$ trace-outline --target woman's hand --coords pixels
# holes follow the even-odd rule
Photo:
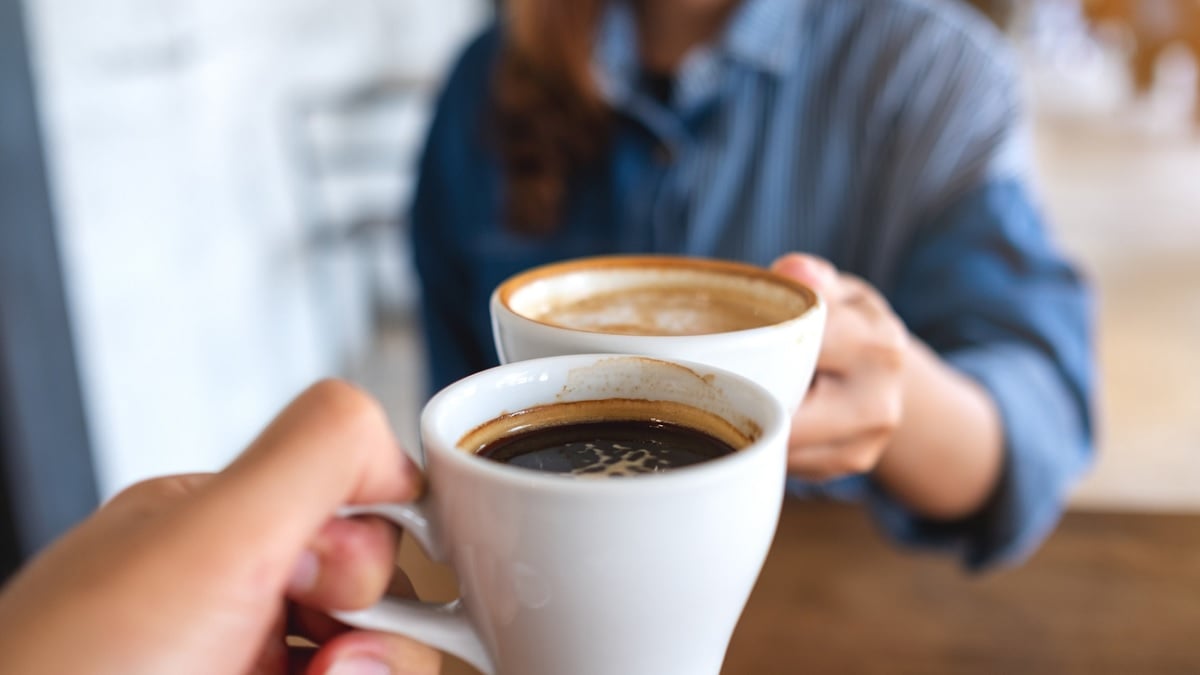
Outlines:
[[[814,380],[805,401],[793,420],[789,446],[789,472],[801,478],[822,481],[875,469],[904,415],[903,381],[908,339],[907,331],[883,297],[873,287],[857,277],[839,273],[830,263],[810,255],[792,254],[777,260],[772,270],[814,288],[828,304],[827,324]]]
[[[329,609],[360,609],[376,601],[389,586],[412,592],[403,576],[393,579],[396,532],[380,521],[331,519],[341,504],[411,501],[421,492],[421,477],[394,441],[383,413],[372,399],[347,384],[329,380],[312,387],[286,408],[236,463],[220,474],[180,476],[149,481],[126,490],[34,561],[0,594],[0,646],[5,672],[144,675],[281,675],[293,673],[351,675],[436,675],[441,659],[436,651],[397,636],[346,629],[324,614]],[[285,645],[285,636],[299,636],[319,647],[298,648]]]
[[[894,497],[925,517],[951,521],[977,513],[994,491],[1003,470],[1004,434],[998,410],[988,391],[953,368],[909,332],[879,292],[863,280],[839,272],[828,262],[812,256],[791,253],[775,262],[773,271],[812,286],[828,304],[827,326],[811,390],[793,420],[789,449],[789,473],[809,480],[828,480],[848,475],[868,473]]]

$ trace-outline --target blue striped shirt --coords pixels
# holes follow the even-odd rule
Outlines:
[[[999,35],[969,10],[933,0],[743,0],[720,39],[687,55],[665,100],[643,89],[632,13],[619,1],[607,9],[597,41],[593,66],[604,95],[619,116],[613,144],[602,162],[572,180],[564,223],[556,234],[542,238],[515,235],[502,225],[503,177],[488,134],[488,91],[504,29],[491,28],[465,52],[441,97],[422,162],[412,221],[414,250],[423,288],[424,317],[435,388],[495,363],[487,312],[488,293],[504,277],[534,265],[576,256],[625,252],[663,252],[735,259],[766,265],[788,250],[816,253],[879,287],[912,332],[992,393],[1006,430],[1006,461],[1001,485],[982,513],[960,522],[934,522],[910,513],[867,476],[816,486],[792,482],[792,492],[861,499],[897,541],[954,552],[971,568],[1024,558],[1056,524],[1068,491],[1090,461],[1092,379],[1089,299],[1083,283],[1051,244],[1027,188],[1028,148],[1012,60]]]

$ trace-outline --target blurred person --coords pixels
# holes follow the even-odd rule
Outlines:
[[[766,266],[815,286],[830,303],[828,328],[811,393],[795,418],[789,456],[791,493],[862,500],[889,536],[904,544],[948,552],[973,570],[1024,559],[1055,526],[1070,489],[1091,462],[1093,386],[1090,301],[1083,281],[1052,245],[1028,187],[1029,150],[1012,55],[993,26],[966,6],[930,0],[509,0],[501,20],[466,49],[441,95],[423,154],[412,216],[413,249],[422,283],[423,316],[435,388],[496,363],[487,309],[489,294],[502,279],[536,265],[585,255],[650,252],[734,259]]]
[[[145,675],[436,675],[441,667],[438,652],[398,636],[346,629],[325,614],[328,609],[361,609],[380,599],[395,569],[396,532],[380,520],[332,518],[344,503],[409,502],[421,492],[421,476],[394,441],[383,413],[369,397],[344,383],[329,381],[314,386],[289,405],[237,461],[220,474],[177,476],[149,481],[128,489],[30,563],[0,594],[0,650],[4,672]],[[303,637],[319,648],[287,647],[285,635]],[[405,577],[398,573],[392,590],[412,593]]]

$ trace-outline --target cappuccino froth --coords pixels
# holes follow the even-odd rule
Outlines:
[[[817,300],[808,290],[759,268],[739,264],[666,258],[621,258],[571,262],[532,270],[507,281],[498,291],[499,300],[520,316],[549,326],[593,333],[638,336],[694,336],[736,332],[780,324],[803,316]]]
[[[663,286],[631,288],[593,295],[547,307],[542,313],[531,317],[538,321],[576,330],[633,335],[699,335],[746,330],[786,321],[794,315],[791,307],[754,302],[755,298],[730,289]]]

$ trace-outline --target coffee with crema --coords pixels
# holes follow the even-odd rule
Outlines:
[[[460,449],[503,464],[536,471],[588,478],[614,478],[666,472],[721,458],[749,445],[752,441],[723,419],[694,407],[674,402],[611,399],[546,405],[501,416],[468,433],[459,443]]]

